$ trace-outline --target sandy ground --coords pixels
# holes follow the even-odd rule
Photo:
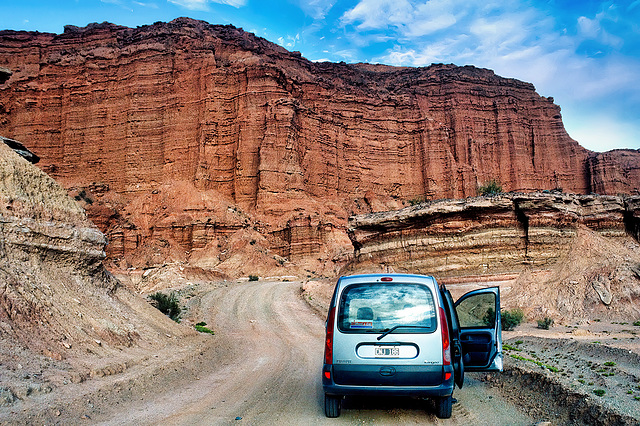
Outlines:
[[[317,309],[327,290],[300,293],[301,282],[261,282],[199,284],[191,289],[183,325],[203,321],[217,333],[179,342],[116,374],[58,386],[46,393],[32,395],[0,408],[0,424],[72,424],[139,425],[260,424],[423,424],[531,425],[546,421],[555,424],[637,424],[640,417],[639,358],[634,325],[596,322],[577,328],[564,326],[542,331],[527,323],[503,335],[509,354],[523,359],[507,356],[506,372],[498,374],[467,374],[464,387],[453,395],[458,399],[451,420],[436,419],[431,401],[408,399],[352,399],[345,401],[341,418],[329,420],[323,415],[320,379],[325,315]],[[604,396],[594,395],[593,389],[604,389]]]
[[[533,424],[534,420],[501,395],[498,389],[469,376],[463,390],[455,393],[458,400],[450,420],[438,420],[429,401],[407,399],[397,400],[383,400],[357,399],[346,401],[342,416],[337,421],[326,419],[323,412],[320,378],[324,331],[324,317],[309,306],[300,296],[300,282],[247,282],[239,283],[201,285],[191,291],[185,323],[189,321],[205,321],[216,335],[202,335],[202,339],[155,354],[146,362],[132,366],[122,373],[61,386],[46,394],[25,398],[0,409],[0,422],[4,424],[104,424],[108,425],[149,424],[189,425],[198,424],[364,424],[404,424],[421,423],[446,424]]]
[[[584,422],[606,424],[638,424],[640,420],[640,340],[637,336],[640,331],[640,327],[627,323],[593,321],[588,324],[556,326],[544,331],[532,323],[522,324],[512,331],[504,332],[503,339],[510,372],[517,370],[524,373],[531,372],[540,376],[537,381],[557,384],[556,391],[563,394],[559,397],[582,403],[583,407],[575,407],[571,410],[559,410],[556,421],[563,424],[574,422],[579,424]],[[526,378],[522,383],[533,392],[544,393],[550,390],[526,384]],[[500,385],[503,389],[509,380],[507,376]],[[588,413],[580,412],[589,409]],[[494,377],[491,381],[499,380]]]

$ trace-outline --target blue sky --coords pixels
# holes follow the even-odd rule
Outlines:
[[[602,151],[618,148],[640,149],[640,0],[617,1],[569,0],[516,0],[506,1],[484,0],[109,0],[3,0],[0,9],[0,29],[9,29],[61,33],[65,24],[84,26],[89,23],[106,21],[132,27],[186,16],[216,24],[233,24],[292,50],[300,51],[306,59],[353,62],[369,62],[408,66],[427,66],[432,63],[452,63],[493,69],[499,75],[532,82],[541,95],[554,97],[555,103],[561,106],[565,126],[570,135],[588,149]]]

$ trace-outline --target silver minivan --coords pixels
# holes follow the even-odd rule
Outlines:
[[[498,287],[485,288],[467,293],[454,303],[450,292],[430,276],[402,274],[371,274],[341,277],[337,282],[328,312],[322,381],[325,395],[324,408],[327,417],[339,417],[344,397],[356,395],[378,395],[424,397],[433,398],[436,403],[436,415],[441,418],[450,418],[452,410],[452,395],[455,385],[462,388],[465,371],[502,371],[503,364],[500,319],[500,293]]]

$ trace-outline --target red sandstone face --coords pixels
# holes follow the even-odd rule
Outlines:
[[[0,134],[19,140],[42,158],[38,166],[70,188],[103,188],[92,196],[90,212],[112,241],[110,256],[123,257],[150,241],[167,240],[172,248],[159,257],[186,256],[231,231],[250,228],[267,237],[267,246],[284,256],[309,255],[330,241],[343,244],[347,216],[353,213],[401,207],[409,198],[460,198],[475,195],[477,185],[496,178],[508,192],[558,188],[572,193],[632,193],[640,190],[640,152],[627,150],[598,154],[585,150],[567,135],[554,100],[539,96],[531,84],[499,77],[489,70],[441,64],[419,69],[356,64],[313,63],[257,37],[230,26],[212,26],[200,21],[180,19],[134,29],[105,24],[69,28],[61,35],[7,31],[0,32],[0,65],[14,72],[8,82],[0,86]],[[158,191],[182,196],[170,200]],[[228,208],[237,208],[239,213],[230,214]]]

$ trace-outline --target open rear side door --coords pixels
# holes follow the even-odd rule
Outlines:
[[[465,294],[454,304],[460,329],[460,340],[464,370],[469,371],[502,371],[503,367],[500,308],[500,292],[498,286],[473,291]]]
[[[449,332],[451,343],[452,362],[454,369],[454,381],[459,388],[462,388],[464,381],[464,370],[462,348],[460,340],[460,327],[458,318],[456,313],[455,306],[451,293],[442,284],[441,289],[441,293],[443,297],[443,302],[445,306],[445,310],[449,327]]]

